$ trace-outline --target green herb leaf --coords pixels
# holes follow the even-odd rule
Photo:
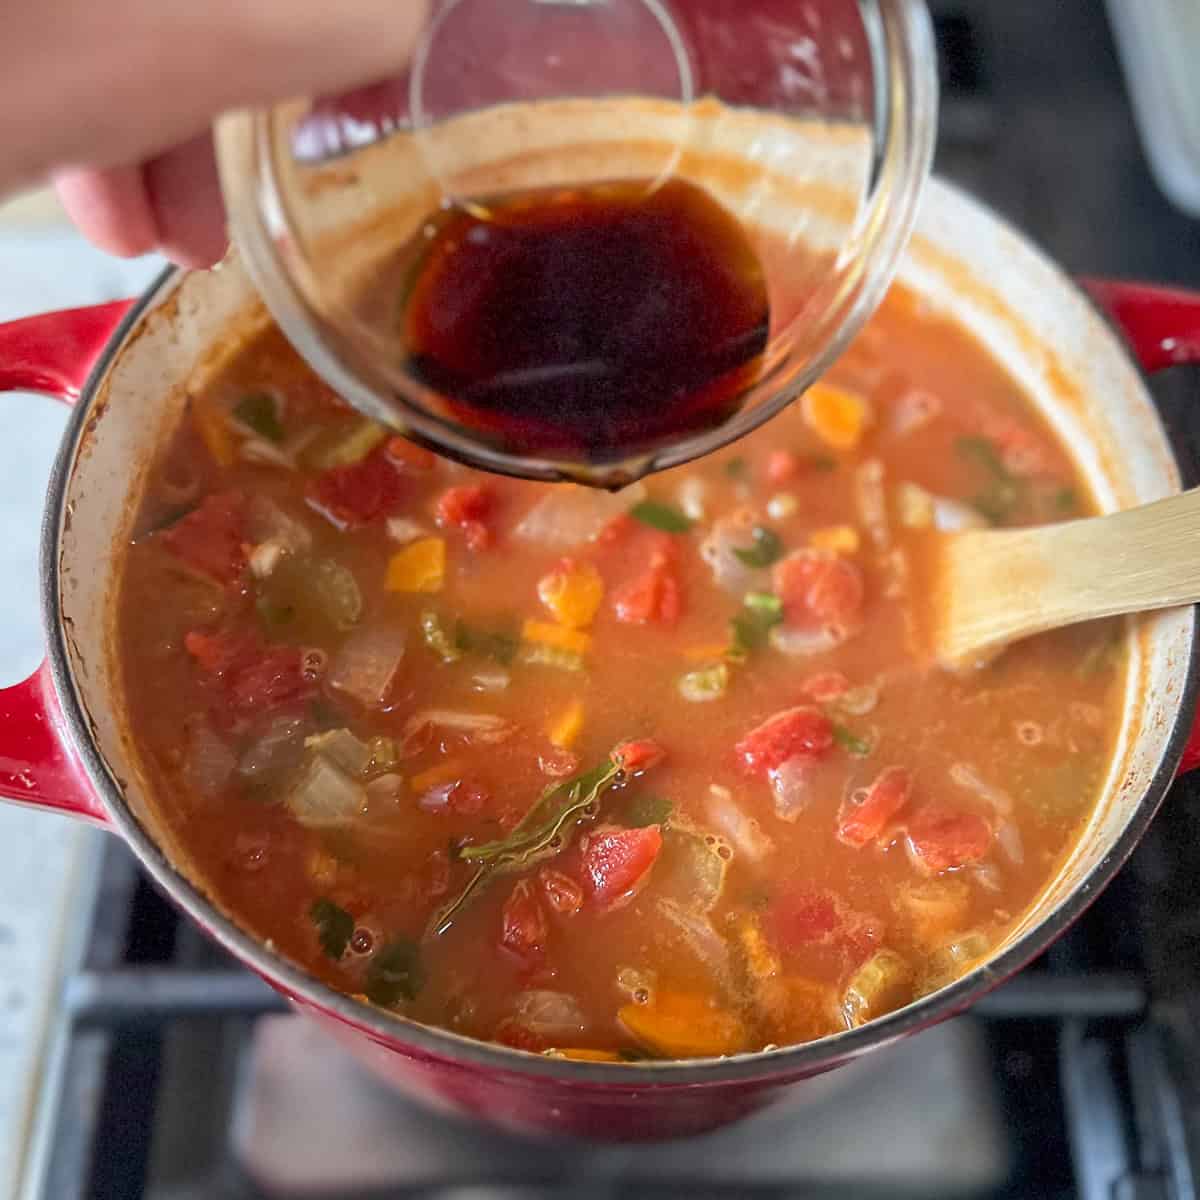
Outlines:
[[[1068,486],[1058,490],[1053,499],[1054,509],[1060,513],[1072,512],[1078,507],[1078,499],[1074,488]]]
[[[278,443],[282,441],[284,432],[279,416],[277,405],[273,397],[265,393],[254,393],[246,396],[234,407],[233,416],[237,421],[268,441]]]
[[[835,741],[855,757],[867,757],[872,751],[873,747],[870,741],[856,735],[846,727],[834,722],[832,726],[832,733]]]
[[[434,914],[429,925],[429,933],[434,936],[442,935],[452,924],[458,912],[496,873],[522,869],[534,862],[561,852],[570,843],[566,833],[574,819],[592,815],[601,795],[623,777],[620,766],[610,757],[596,768],[549,787],[506,837],[485,843],[462,846],[455,850],[457,860],[476,865],[478,869],[458,895]]]
[[[956,450],[964,459],[974,462],[996,478],[1006,480],[1011,478],[1010,473],[1004,465],[1001,456],[992,440],[982,436],[966,436],[956,439]]]
[[[371,1003],[386,1007],[394,1005],[401,999],[413,1000],[424,986],[425,977],[418,945],[407,939],[397,939],[387,945],[373,957],[368,968],[364,991]]]
[[[667,533],[685,533],[691,529],[693,522],[679,510],[669,505],[647,499],[634,506],[630,511],[631,516],[642,523]]]
[[[745,459],[741,457],[736,457],[731,459],[724,464],[724,469],[726,476],[732,480],[741,480],[746,478],[749,472],[749,468]]]
[[[318,898],[310,908],[310,918],[316,927],[321,948],[328,957],[335,960],[340,959],[344,953],[354,930],[355,922],[351,914],[327,898]]]
[[[733,548],[734,555],[745,565],[752,568],[765,568],[771,566],[782,556],[783,550],[782,542],[774,532],[765,526],[754,526],[751,535],[755,545],[745,549]]]
[[[504,631],[493,632],[472,630],[460,619],[455,626],[455,647],[463,653],[475,653],[507,666],[513,662],[520,642],[517,634]]]
[[[816,470],[824,472],[831,472],[837,469],[838,464],[836,459],[831,456],[822,454],[813,454],[808,460],[809,465]]]
[[[977,511],[993,524],[999,525],[1009,518],[1019,499],[1019,491],[1012,482],[998,481],[985,491],[974,497],[970,503]]]
[[[773,616],[782,616],[783,609],[782,600],[776,595],[772,593],[755,592],[745,594],[744,603],[746,607],[758,613],[769,614]]]
[[[673,811],[672,801],[662,797],[650,795],[633,797],[627,809],[624,820],[627,825],[638,828],[654,825],[664,826],[668,824]]]

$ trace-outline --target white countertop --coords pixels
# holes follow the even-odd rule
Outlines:
[[[16,1200],[29,1168],[30,1133],[41,1087],[53,1073],[48,1070],[49,1034],[66,957],[79,930],[80,902],[88,896],[84,869],[93,862],[99,833],[63,818],[0,804],[0,1200]],[[0,685],[9,685],[27,676],[43,657],[37,596],[39,525],[47,479],[66,418],[66,408],[44,397],[16,395],[0,400],[0,653]],[[119,262],[92,250],[62,224],[56,209],[39,197],[0,207],[0,321],[137,294],[162,266],[156,259]]]

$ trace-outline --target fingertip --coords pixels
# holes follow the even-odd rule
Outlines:
[[[101,250],[119,257],[136,257],[153,251],[158,243],[158,232],[141,166],[121,166],[107,169],[68,169],[57,174],[53,181],[56,194],[70,218],[84,236]]]
[[[206,133],[170,150],[146,164],[144,171],[149,206],[156,227],[158,247],[172,262],[190,268],[207,268],[220,261],[228,249],[224,206],[211,135]]]

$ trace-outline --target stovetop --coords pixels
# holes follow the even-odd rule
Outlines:
[[[1200,786],[1186,778],[1175,786],[1151,832],[1112,886],[1051,952],[966,1015],[811,1083],[790,1107],[701,1138],[659,1146],[614,1147],[528,1142],[430,1115],[377,1084],[215,948],[157,894],[115,838],[97,851],[97,900],[87,946],[64,994],[60,1089],[42,1113],[46,1171],[31,1199],[274,1200],[416,1196],[447,1198],[807,1196],[1194,1200],[1200,1183],[1200,869]],[[1200,227],[1167,205],[1146,170],[1102,5],[1035,0],[934,2],[944,60],[939,171],[985,198],[1071,270],[1200,285]],[[1200,462],[1200,375],[1179,370],[1155,379],[1154,388],[1187,462]]]

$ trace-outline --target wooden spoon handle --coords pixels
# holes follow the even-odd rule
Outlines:
[[[975,651],[1043,631],[1104,616],[1176,606],[1200,601],[1200,488],[1117,514],[1031,529],[1004,531],[969,531],[944,539],[934,598],[938,657],[957,662]]]

